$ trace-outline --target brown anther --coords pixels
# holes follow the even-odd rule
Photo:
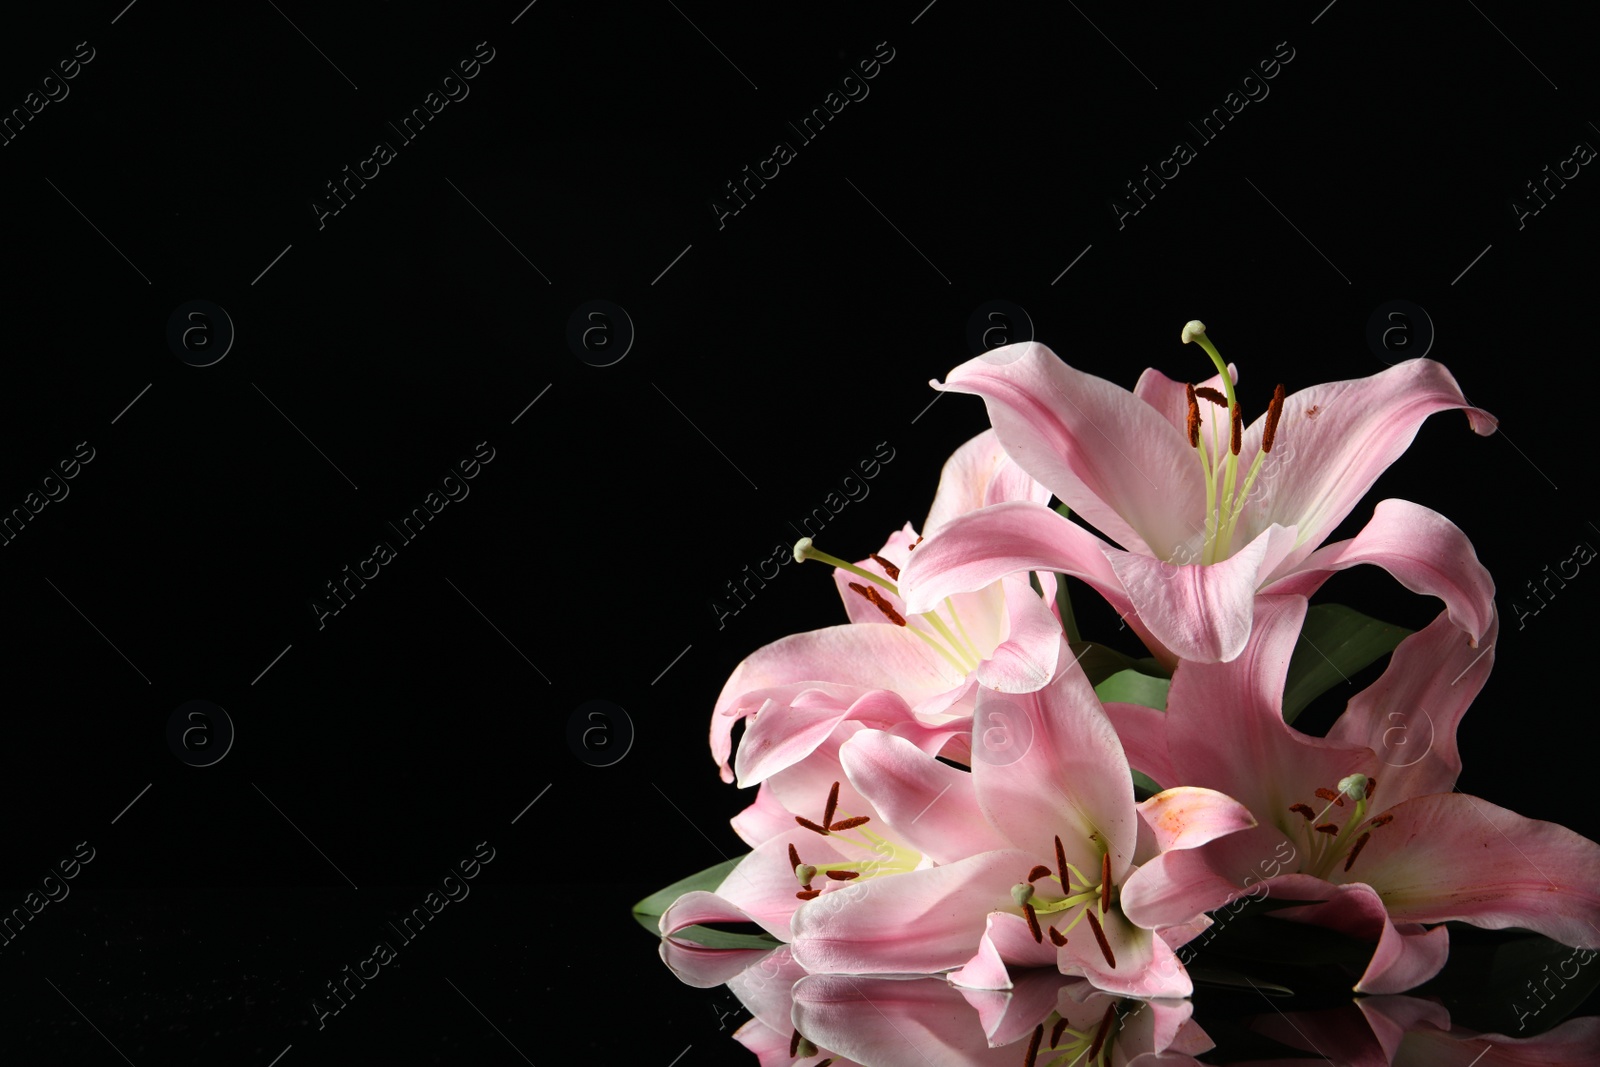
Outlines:
[[[1068,885],[1068,867],[1065,857],[1063,844],[1058,834],[1054,839],[1055,856],[1061,883],[1064,890]]]
[[[828,1067],[835,1062],[833,1056],[826,1059],[819,1062],[815,1067]]]
[[[1042,1023],[1036,1026],[1031,1037],[1025,1053],[1024,1067],[1034,1067],[1037,1057],[1039,1048],[1044,1036],[1044,1027]]]
[[[1054,1049],[1059,1045],[1061,1037],[1067,1026],[1068,1021],[1065,1017],[1061,1017],[1052,1029],[1050,1037],[1049,1048]]]
[[[1087,919],[1101,951],[1109,967],[1115,970],[1116,964],[1114,955],[1104,933],[1102,926],[1093,909],[1086,907],[1083,913]]]
[[[803,827],[825,836],[829,833],[827,828],[802,817],[796,816],[796,822]]]
[[[1369,777],[1365,789],[1364,799],[1371,799],[1377,785],[1377,779]]]
[[[841,782],[835,781],[831,787],[825,808],[824,818],[822,822],[825,826],[833,822],[837,807]]]
[[[841,881],[847,881],[860,877],[860,872],[852,870],[828,870],[824,872],[830,879]]]
[[[1364,832],[1357,837],[1351,850],[1347,856],[1344,866],[1344,869],[1347,873],[1351,868],[1357,857],[1371,836],[1370,832]]]
[[[1190,447],[1197,447],[1199,443],[1200,417],[1195,389],[1192,385],[1186,384],[1187,413],[1186,418],[1186,434]]]
[[[860,816],[843,820],[839,822],[830,824],[828,829],[835,832],[850,829],[865,824],[870,821],[868,816]]]
[[[1062,934],[1053,926],[1048,928],[1049,936],[1053,944],[1057,947],[1064,947],[1068,942],[1068,938]]]
[[[871,553],[869,557],[882,566],[888,577],[892,580],[898,580],[900,573],[899,568],[893,563],[876,553]]]
[[[1195,395],[1199,398],[1205,399],[1220,407],[1228,407],[1226,397],[1222,392],[1207,386],[1199,386],[1194,388]]]
[[[1308,821],[1314,820],[1315,815],[1313,809],[1309,806],[1303,803],[1298,803],[1291,806],[1289,810],[1300,814]]]
[[[1393,820],[1393,814],[1383,814],[1371,820],[1368,825],[1371,827],[1376,828],[1384,826]]]
[[[788,852],[792,867],[799,867],[801,864],[801,860],[795,846],[791,843],[788,847]]]
[[[1041,865],[1035,865],[1030,871],[1027,877],[1027,881],[1032,882],[1039,878],[1048,876],[1051,872],[1047,866]]]
[[[908,551],[914,550],[917,546],[921,544],[924,538],[920,535],[913,544],[909,546]]]
[[[1022,907],[1031,934],[1036,943],[1042,943],[1044,936],[1038,920],[1036,912],[1032,905],[1025,902]]]
[[[801,1038],[799,1031],[795,1029],[790,1040],[789,1055],[791,1058],[795,1057]]]
[[[859,583],[851,582],[848,587],[866,599],[875,606],[894,624],[902,627],[907,625],[906,620],[883,596],[876,588],[864,586]]]
[[[1093,1062],[1099,1053],[1109,1035],[1111,1024],[1115,1017],[1115,1004],[1108,1006],[1105,1014],[1088,1053],[1088,1060]]]
[[[1332,802],[1338,806],[1344,806],[1344,794],[1330,789],[1320,787],[1315,790],[1315,795],[1321,799],[1327,800]]]
[[[1101,911],[1108,911],[1110,907],[1111,883],[1109,853],[1104,853],[1102,859],[1101,906]]]
[[[1239,455],[1242,447],[1242,433],[1243,429],[1242,410],[1241,406],[1236,403],[1231,408],[1231,424],[1230,451],[1235,456]]]
[[[1275,435],[1282,411],[1285,395],[1284,387],[1281,383],[1276,386],[1267,414],[1262,444],[1262,453],[1270,453],[1275,441]]]
[[[803,901],[811,900],[820,895],[821,890],[811,889],[804,889],[796,892],[796,897]]]
[[[1335,823],[1327,823],[1316,826],[1315,831],[1331,835],[1338,835],[1341,829]]]

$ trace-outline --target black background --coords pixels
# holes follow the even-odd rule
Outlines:
[[[1387,495],[1434,506],[1465,528],[1496,580],[1504,622],[1494,675],[1462,729],[1463,791],[1600,836],[1585,778],[1595,578],[1587,570],[1517,625],[1521,587],[1595,540],[1593,286],[1587,257],[1600,197],[1587,166],[1519,229],[1512,198],[1596,132],[1587,39],[1523,5],[1460,3],[1398,11],[1370,0],[1284,5],[894,5],[508,4],[209,5],[118,0],[35,11],[0,40],[0,108],[14,108],[83,40],[95,58],[1,150],[7,343],[0,380],[0,508],[10,511],[82,440],[95,459],[0,552],[6,624],[3,909],[85,840],[97,851],[72,886],[0,953],[0,1049],[25,1062],[253,1063],[438,1062],[619,1062],[754,1062],[730,1040],[727,997],[678,985],[627,908],[651,890],[742,850],[726,822],[748,799],[719,781],[704,744],[711,705],[736,662],[771,639],[843,619],[825,568],[788,567],[720,627],[711,602],[884,441],[895,458],[827,527],[823,547],[855,559],[928,509],[942,460],[986,423],[974,398],[934,398],[926,383],[968,358],[968,316],[997,297],[1027,309],[1037,337],[1075,365],[1130,387],[1146,365],[1183,379],[1211,373],[1178,328],[1198,316],[1239,371],[1247,410],[1264,407],[1271,387],[1364,376],[1419,350],[1369,348],[1368,317],[1391,299],[1426,308],[1439,358],[1506,432],[1478,439],[1458,412],[1436,416],[1339,533],[1348,537]],[[461,900],[319,1032],[310,1000],[481,840],[497,854]],[[311,602],[483,440],[495,458],[414,542],[320,629]],[[167,717],[191,698],[224,706],[238,737],[214,767],[186,767],[166,745]],[[225,307],[238,335],[221,363],[189,367],[166,344],[168,316],[195,298]],[[567,345],[568,315],[593,298],[624,306],[638,334],[620,363],[592,367]],[[567,743],[568,717],[594,698],[625,707],[637,735],[615,766],[589,767]],[[1417,627],[1438,609],[1370,568],[1333,578],[1321,595]],[[812,143],[788,130],[882,41],[894,56]],[[411,144],[389,130],[483,41],[494,58]],[[1282,42],[1295,57],[1209,145],[1189,130]],[[1120,228],[1110,201],[1181,139],[1199,155]],[[798,156],[720,227],[711,202],[782,139]],[[383,139],[397,157],[320,227],[311,203]],[[1132,649],[1112,614],[1082,607],[1086,633]],[[1323,728],[1354,687],[1307,713]]]

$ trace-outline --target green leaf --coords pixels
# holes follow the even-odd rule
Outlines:
[[[1294,995],[1294,990],[1283,985],[1258,978],[1253,979],[1241,973],[1224,968],[1205,966],[1189,966],[1188,972],[1196,983],[1236,988],[1249,988],[1265,994],[1287,997]]]
[[[1163,791],[1160,785],[1147,775],[1135,769],[1131,771],[1135,792],[1136,802],[1142,802],[1152,796]]]
[[[1069,647],[1079,667],[1083,669],[1091,684],[1097,685],[1122,671],[1132,671],[1155,678],[1166,679],[1168,675],[1153,657],[1135,659],[1099,643],[1069,640]]]
[[[699,925],[694,925],[672,933],[672,939],[680,941],[691,941],[711,949],[743,949],[770,950],[782,945],[781,941],[764,933],[750,934],[722,931]]]
[[[694,890],[714,891],[745,856],[739,856],[725,861],[682,879],[648,896],[634,905],[632,911],[634,918],[653,933],[659,934],[659,916],[679,897]],[[696,936],[687,938],[705,943]],[[719,933],[708,929],[707,933]]]
[[[1115,702],[1135,704],[1165,711],[1170,679],[1151,676],[1132,669],[1125,669],[1114,674],[1095,685],[1095,692],[1102,702]]]
[[[1289,665],[1284,694],[1284,719],[1290,724],[1315,698],[1390,652],[1413,631],[1371,618],[1343,605],[1319,604],[1309,609]]]

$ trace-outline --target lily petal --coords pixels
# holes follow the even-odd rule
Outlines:
[[[1368,563],[1380,566],[1410,591],[1443,599],[1454,625],[1469,635],[1476,648],[1494,618],[1494,584],[1465,534],[1450,520],[1428,508],[1402,499],[1385,499],[1376,506],[1372,518],[1355,538],[1320,548],[1264,586],[1263,592],[1311,595],[1333,572]]]
[[[1131,552],[1151,552],[1164,557],[1191,534],[1190,525],[1204,514],[1204,492],[1200,468],[1182,433],[1149,405],[1118,385],[1067,366],[1047,347],[1032,342],[996,349],[953,369],[940,389],[982,395],[997,435],[1011,457],[1090,524]]]
[[[1214,790],[1197,787],[1178,787],[1168,789],[1149,798],[1138,806],[1139,813],[1154,832],[1157,846],[1163,851],[1194,848],[1221,836],[1256,827],[1257,821],[1247,808],[1232,798]]]
[[[1278,439],[1293,448],[1294,463],[1285,465],[1272,481],[1265,508],[1246,508],[1240,525],[1252,535],[1272,522],[1296,526],[1299,545],[1319,545],[1343,520],[1379,477],[1409,446],[1423,421],[1434,412],[1463,408],[1474,432],[1486,436],[1496,429],[1496,420],[1485,411],[1469,406],[1449,370],[1435,361],[1419,359],[1405,361],[1370,377],[1316,385],[1285,397],[1277,433]],[[1255,455],[1265,423],[1261,417],[1244,435],[1242,456]]]
[[[1054,836],[1062,837],[1068,861],[1083,869],[1100,864],[1100,849],[1088,844],[1092,834],[1110,851],[1112,878],[1119,880],[1132,864],[1137,835],[1137,820],[1126,758],[1113,728],[1081,668],[1064,671],[1037,693],[1002,697],[982,690],[974,721],[974,778],[977,800],[988,822],[1014,845],[1040,857],[1052,855]]]
[[[872,726],[886,727],[914,719],[911,709],[897,693],[885,690],[870,691],[844,707],[831,690],[810,690],[816,699],[807,699],[807,693],[802,693],[785,708],[771,703],[751,720],[734,761],[740,788],[751,786],[803,760],[828,739],[845,721],[860,721]]]
[[[1005,638],[979,666],[975,673],[979,683],[991,689],[1006,693],[1026,693],[1038,690],[1054,676],[1060,661],[1062,627],[1049,602],[1033,592],[1025,575],[1015,574],[1001,580],[1008,626]]]
[[[1134,925],[1119,910],[1113,909],[1101,917],[1102,931],[1115,961],[1115,967],[1105,957],[1085,919],[1058,951],[1058,965],[1064,973],[1081,974],[1102,991],[1136,997],[1189,997],[1193,991],[1193,983],[1182,963],[1167,943],[1151,931]]]
[[[1382,785],[1384,802],[1389,806],[1412,797],[1452,791],[1462,766],[1455,736],[1460,719],[1481,690],[1493,664],[1499,619],[1493,619],[1476,650],[1444,612],[1430,625],[1401,641],[1380,679],[1354,697],[1326,735],[1329,739],[1369,747],[1383,757]]]
[[[1358,883],[1332,886],[1308,875],[1285,876],[1271,883],[1273,896],[1325,896],[1325,902],[1279,910],[1273,917],[1315,923],[1360,939],[1377,941],[1370,963],[1354,987],[1357,992],[1377,994],[1405,992],[1433,978],[1443,968],[1449,953],[1448,928],[1442,925],[1429,929],[1417,923],[1398,923],[1385,901],[1371,886]]]
[[[1346,879],[1363,881],[1377,890],[1394,921],[1433,924],[1456,918],[1490,930],[1519,926],[1577,948],[1600,948],[1600,845],[1558,824],[1526,818],[1474,796],[1452,793],[1413,798],[1389,809],[1393,823],[1375,831]]]
[[[1009,847],[1007,843],[987,825],[977,805],[971,773],[943,764],[908,741],[881,731],[861,730],[840,748],[840,761],[852,784],[892,829],[893,837],[940,863],[949,863],[980,853]]]
[[[1057,950],[1052,944],[1034,941],[1025,919],[1012,913],[996,911],[989,914],[977,954],[961,968],[948,974],[948,978],[955,986],[976,990],[1011,990],[1014,985],[1008,964],[1022,969],[1048,967],[1054,970],[1057,959]],[[1049,1014],[1048,1007],[1039,1015]]]
[[[1102,707],[1115,728],[1131,767],[1143,773],[1159,784],[1178,780],[1168,752],[1166,712],[1147,706],[1117,702],[1106,702]]]
[[[1172,564],[1156,558],[1110,549],[1106,554],[1123,590],[1141,619],[1158,641],[1181,659],[1202,662],[1221,662],[1233,659],[1243,650],[1251,632],[1254,596],[1263,576],[1271,572],[1293,547],[1294,531],[1274,524],[1228,558],[1212,564]]]
[[[773,837],[790,830],[794,825],[794,815],[784,807],[773,794],[769,783],[763,782],[757,792],[755,800],[746,808],[730,820],[731,826],[740,837],[753,848]]]
[[[740,663],[721,690],[712,717],[709,745],[726,782],[734,781],[728,758],[732,750],[732,729],[738,720],[763,705],[756,693],[807,683],[822,684],[818,676],[825,675],[828,684],[860,690],[882,689],[896,692],[913,705],[959,685],[963,679],[923,642],[902,628],[886,622],[872,625],[847,624],[788,636],[763,647]]]
[[[1031,477],[1007,454],[994,430],[988,429],[961,445],[944,464],[933,502],[923,527],[923,533],[930,534],[957,516],[996,503],[1015,500],[1029,500],[1042,505],[1047,504],[1051,494],[1049,489]]]
[[[857,882],[826,893],[800,907],[792,921],[794,958],[811,973],[855,974],[934,973],[960,967],[970,959],[985,930],[987,914],[1010,899],[1010,889],[1034,862],[1030,852],[1000,851],[980,854],[951,864]]]

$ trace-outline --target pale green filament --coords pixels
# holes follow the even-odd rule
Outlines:
[[[1228,556],[1239,519],[1263,464],[1265,453],[1259,450],[1240,484],[1239,475],[1239,456],[1232,451],[1232,416],[1238,405],[1235,387],[1227,366],[1214,345],[1205,334],[1203,327],[1192,334],[1186,326],[1184,340],[1192,340],[1204,350],[1216,368],[1223,384],[1228,407],[1222,418],[1214,414],[1211,420],[1211,447],[1209,456],[1203,445],[1198,445],[1206,494],[1206,519],[1205,542],[1201,554],[1201,563],[1213,564]],[[1219,435],[1218,423],[1225,420],[1228,426]]]
[[[1358,828],[1366,821],[1368,802],[1365,795],[1365,786],[1369,780],[1363,775],[1353,775],[1341,782],[1341,795],[1354,801],[1354,809],[1339,833],[1333,836],[1320,833],[1314,828],[1338,802],[1331,801],[1312,819],[1304,821],[1311,861],[1305,872],[1311,876],[1326,879],[1336,863],[1345,853]],[[1362,795],[1353,795],[1358,789]]]
[[[795,545],[795,557],[799,560],[813,559],[834,566],[871,581],[897,595],[899,590],[895,584],[865,569],[815,548],[809,538],[803,538]]]
[[[926,621],[944,642],[943,644],[933,636],[907,623],[906,627],[945,659],[963,677],[976,669],[983,658],[968,635],[950,599],[945,598],[952,618],[966,640],[966,645],[954,635],[937,614],[937,609],[911,616]],[[879,575],[816,548],[810,538],[802,538],[794,545],[794,556],[799,561],[814,560],[839,568],[872,582],[896,596],[900,596],[897,584]]]
[[[1100,1027],[1096,1025],[1082,1032],[1069,1027],[1064,1028],[1060,1037],[1068,1043],[1049,1046],[1048,1050],[1041,1049],[1039,1062],[1046,1067],[1093,1067],[1110,1063],[1114,1039],[1110,1032],[1093,1060],[1086,1059],[1088,1052],[1093,1046]],[[1049,1060],[1043,1059],[1046,1051],[1051,1055]]]
[[[976,644],[967,632],[961,619],[951,599],[947,597],[945,601],[949,613],[965,643],[965,651],[970,654],[975,661],[981,661],[982,658],[978,651]]]
[[[920,854],[912,850],[900,848],[893,843],[862,827],[856,827],[849,831],[861,836],[865,841],[856,840],[846,836],[844,832],[830,832],[829,836],[836,837],[881,856],[887,851],[887,859],[869,860],[849,864],[847,868],[858,871],[859,878],[850,880],[852,882],[869,879],[882,874],[910,872],[916,868],[920,860]],[[848,817],[842,812],[837,815],[840,819]],[[833,869],[847,869],[842,865]]]

